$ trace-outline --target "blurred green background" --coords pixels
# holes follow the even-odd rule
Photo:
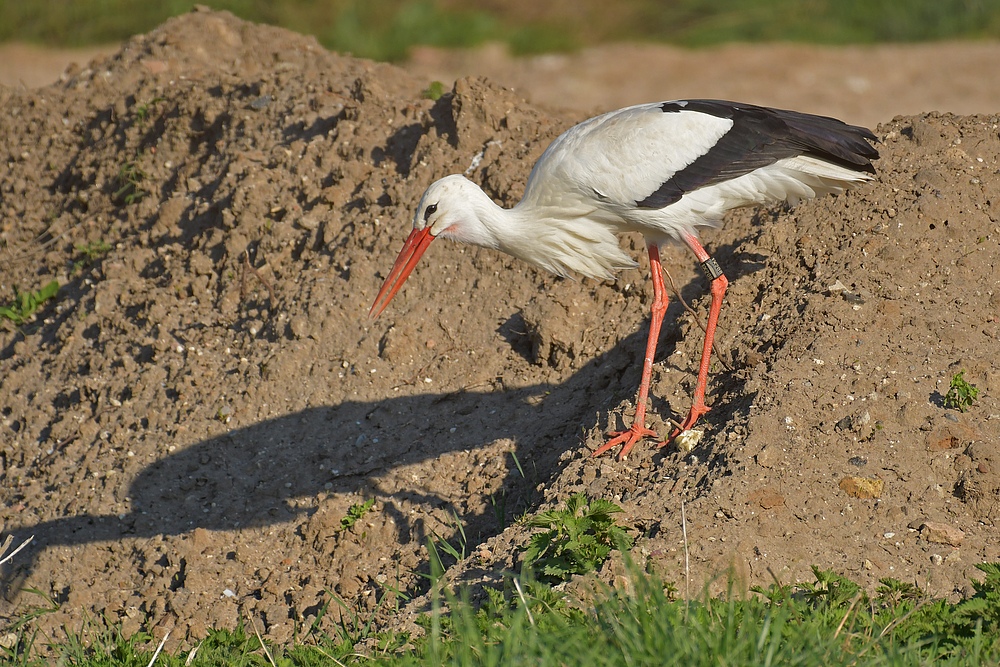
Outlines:
[[[297,32],[314,34],[326,48],[381,60],[401,60],[412,46],[469,47],[488,41],[505,42],[515,54],[570,50],[594,43],[628,40],[661,42],[694,47],[730,42],[788,41],[833,44],[1000,38],[1000,0],[616,0],[488,0],[477,2],[450,0],[203,0],[200,4],[228,10],[245,19],[284,26]],[[54,46],[80,46],[115,42],[149,30],[168,17],[189,11],[196,2],[169,0],[0,0],[0,41],[22,41]]]

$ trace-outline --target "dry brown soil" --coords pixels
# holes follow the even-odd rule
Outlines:
[[[437,102],[421,97],[427,77],[325,52],[312,39],[207,11],[179,17],[42,89],[0,87],[0,296],[57,280],[62,290],[29,323],[0,327],[0,530],[35,541],[2,572],[5,619],[40,601],[23,588],[39,588],[62,605],[40,622],[54,635],[101,615],[189,647],[213,627],[251,618],[270,639],[288,640],[334,593],[359,613],[389,622],[397,591],[416,598],[426,590],[427,539],[435,535],[460,545],[460,522],[470,556],[452,573],[457,581],[493,580],[516,565],[528,531],[513,520],[579,492],[616,501],[637,543],[631,557],[692,593],[729,569],[741,585],[811,579],[810,565],[837,570],[869,586],[893,576],[953,598],[966,592],[977,562],[999,560],[1000,474],[1000,199],[998,103],[965,117],[938,113],[934,102],[906,118],[883,109],[878,180],[851,193],[786,208],[740,211],[704,239],[731,278],[718,341],[726,363],[713,366],[704,441],[690,454],[641,445],[627,462],[588,456],[633,409],[649,301],[647,265],[612,282],[556,279],[496,253],[443,243],[433,248],[383,317],[371,323],[366,311],[402,242],[421,191],[442,174],[466,171],[502,204],[516,202],[534,158],[584,112],[545,110],[494,80],[462,79]],[[687,411],[701,332],[674,299],[654,372],[651,427]],[[702,318],[707,307],[704,280],[683,248],[663,254],[682,292]],[[981,393],[967,413],[944,408],[949,379],[962,368]],[[758,88],[753,101],[838,113],[844,109],[793,95]],[[349,506],[373,498],[376,505],[353,528],[340,530]],[[893,77],[878,68],[857,73],[876,91]],[[681,503],[687,519],[690,578],[685,578]],[[90,261],[78,247],[100,241],[111,249]],[[976,71],[993,72],[996,46]],[[619,571],[612,563],[600,575],[614,582]],[[622,241],[641,257],[641,239]]]

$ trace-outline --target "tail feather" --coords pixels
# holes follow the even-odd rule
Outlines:
[[[871,162],[879,158],[879,152],[871,142],[876,142],[877,138],[869,129],[848,124],[833,118],[782,110],[774,110],[775,115],[783,121],[789,130],[789,141],[798,143],[805,154],[855,170],[874,174],[875,170]]]

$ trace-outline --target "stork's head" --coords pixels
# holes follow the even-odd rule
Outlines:
[[[476,208],[484,200],[492,204],[479,187],[461,175],[453,175],[442,178],[430,185],[423,195],[414,216],[413,229],[406,240],[376,298],[368,315],[372,318],[378,317],[399,290],[418,262],[432,240],[439,237],[489,247],[496,247],[494,237],[482,222]]]

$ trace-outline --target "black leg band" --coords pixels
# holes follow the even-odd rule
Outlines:
[[[723,275],[724,273],[714,257],[710,257],[702,263],[702,268],[712,281],[713,281]]]

